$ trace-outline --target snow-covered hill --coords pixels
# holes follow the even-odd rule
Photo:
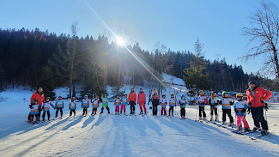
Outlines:
[[[180,108],[176,106],[174,117],[156,116],[151,116],[151,111],[147,105],[149,113],[145,116],[134,116],[114,115],[108,114],[104,109],[104,113],[93,116],[81,117],[82,111],[79,102],[77,106],[77,117],[68,118],[69,112],[67,105],[69,101],[65,99],[64,117],[61,119],[36,125],[30,124],[26,122],[29,111],[28,105],[32,92],[20,89],[18,90],[8,90],[0,94],[1,98],[8,98],[0,102],[0,156],[103,156],[181,156],[279,156],[279,135],[278,116],[279,106],[271,104],[270,109],[267,113],[269,127],[272,134],[254,141],[247,136],[238,135],[231,132],[231,129],[220,127],[210,123],[206,123],[194,122],[197,117],[197,106],[187,106],[186,113],[187,120],[180,120],[179,115]],[[56,90],[56,95],[62,95],[66,89],[61,88]],[[249,113],[247,119],[251,128],[253,127],[252,117]],[[120,90],[126,93],[130,92],[130,86],[125,86]],[[114,114],[114,107],[111,101],[108,106]],[[173,88],[163,91],[167,94],[172,92]],[[51,117],[54,118],[55,111],[51,108]],[[209,106],[206,106],[206,114],[209,115]],[[135,113],[139,114],[139,108],[137,104]],[[219,119],[221,119],[221,109],[219,105]],[[144,87],[144,91],[148,91],[148,87]],[[135,87],[137,92],[141,87]],[[111,93],[111,86],[107,89]],[[250,136],[256,136],[256,133],[249,135]],[[100,112],[100,108],[98,108],[98,113]],[[25,97],[25,104],[23,99]],[[90,113],[92,108],[89,109]]]

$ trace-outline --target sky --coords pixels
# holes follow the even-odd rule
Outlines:
[[[245,72],[255,72],[260,69],[260,58],[246,62],[240,60],[240,57],[244,55],[250,48],[247,46],[248,38],[242,35],[242,27],[249,27],[249,18],[260,4],[261,0],[161,0],[64,0],[50,0],[46,1],[30,0],[25,1],[19,0],[12,0],[6,1],[2,0],[0,7],[0,28],[4,29],[11,28],[19,29],[23,28],[31,30],[37,27],[42,31],[48,30],[49,32],[53,32],[59,35],[62,33],[71,34],[71,24],[78,20],[79,26],[78,35],[85,37],[88,35],[96,38],[100,35],[108,35],[108,27],[115,33],[119,27],[123,28],[127,27],[134,40],[132,43],[138,42],[141,48],[145,50],[154,51],[155,45],[158,41],[174,51],[187,51],[194,52],[194,45],[198,37],[204,47],[205,58],[209,59],[212,61],[217,58],[218,53],[221,59],[225,58],[228,64],[233,64],[242,65]],[[272,2],[279,8],[279,1],[273,0],[265,2]]]

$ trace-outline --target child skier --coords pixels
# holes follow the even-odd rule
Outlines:
[[[95,97],[92,103],[92,108],[93,106],[92,113],[91,115],[95,115],[97,111],[97,109],[99,106],[99,99],[98,95],[95,95]]]
[[[106,94],[105,95],[101,97],[102,101],[102,106],[100,114],[102,114],[105,107],[107,110],[109,115],[110,113],[108,105],[108,100]]]
[[[126,105],[128,105],[127,93],[126,95],[125,93],[125,96],[121,98],[121,109],[120,114],[122,114],[123,109],[124,111],[124,116],[126,113],[125,114],[126,110]]]
[[[186,105],[186,100],[184,99],[186,99],[185,95],[182,95],[181,98],[181,100],[179,100],[179,103],[181,110],[180,109],[181,119],[185,119],[185,111],[186,113],[185,109]]]
[[[234,102],[233,106],[236,113],[237,119],[237,130],[241,130],[241,121],[243,122],[244,126],[244,130],[245,132],[250,131],[251,131],[249,126],[246,120],[246,111],[248,107],[248,106],[245,100],[243,100],[243,95],[244,94],[238,93],[236,95],[237,100]]]
[[[68,116],[71,117],[72,115],[73,112],[75,117],[76,113],[76,110],[75,112],[76,108],[75,97],[73,97],[72,96],[71,101],[69,104],[70,115]]]
[[[219,100],[217,96],[216,97],[216,92],[211,91],[213,92],[211,92],[211,97],[209,98],[209,102],[211,111],[210,115],[211,114],[210,122],[211,121],[213,121],[213,114],[215,114],[215,120],[217,123],[218,119],[218,115],[217,111],[218,105],[218,100]]]
[[[176,104],[177,102],[175,98],[174,99],[174,94],[171,94],[171,99],[169,101],[169,115],[170,117],[170,112],[172,112],[172,115],[173,117],[174,107],[178,105]]]
[[[167,115],[166,111],[166,107],[167,103],[166,95],[162,95],[162,99],[160,100],[161,110],[161,114],[162,116],[164,112],[164,115]]]
[[[203,120],[206,120],[206,114],[204,110],[205,106],[205,105],[207,102],[206,95],[205,97],[204,92],[205,91],[201,90],[199,91],[199,95],[197,99],[197,103],[199,104],[199,120],[202,120],[202,114],[203,116]]]
[[[50,121],[50,110],[49,112],[51,105],[54,109],[54,104],[53,106],[52,102],[48,101],[50,100],[50,97],[46,97],[46,102],[44,102],[42,106],[42,110],[44,111],[42,116],[43,120],[44,121],[45,121],[45,117],[46,111],[48,116],[48,121]]]
[[[58,115],[58,111],[60,110],[61,116],[61,120],[63,115],[64,101],[62,100],[62,96],[59,96],[58,100],[57,100],[55,105],[56,111],[56,117],[55,117],[56,119]]]
[[[114,103],[115,107],[115,114],[119,114],[119,107],[121,102],[121,98],[120,100],[119,95],[117,95],[117,98],[116,98]]]
[[[36,118],[36,122],[35,122],[36,124],[39,120],[39,115],[40,105],[38,104],[38,100],[35,99],[31,105],[30,121],[31,122],[33,122],[34,115]]]
[[[84,98],[81,103],[81,107],[83,108],[83,116],[86,116],[87,114],[87,108],[89,108],[89,102],[88,95],[85,95]]]
[[[223,123],[222,121],[222,125],[224,125],[226,121],[226,116],[227,114],[230,119],[230,123],[229,126],[233,126],[233,118],[231,114],[231,106],[233,103],[231,100],[231,96],[229,96],[227,91],[223,91],[222,93],[222,97],[221,101],[218,102],[221,104],[222,104],[222,113],[223,111],[222,119]]]
[[[154,89],[153,91],[152,98],[152,108],[153,114],[151,115],[157,115],[157,107],[159,104],[159,95],[157,94],[157,90]]]

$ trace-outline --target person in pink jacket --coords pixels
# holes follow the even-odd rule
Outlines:
[[[137,102],[139,105],[141,111],[140,114],[143,114],[143,108],[146,114],[147,112],[145,105],[146,103],[146,96],[142,89],[143,88],[140,88],[140,92],[138,93],[138,97]]]

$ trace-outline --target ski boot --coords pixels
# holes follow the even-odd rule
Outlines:
[[[238,131],[242,129],[242,127],[238,126],[237,129]]]
[[[143,113],[142,110],[139,114],[140,115],[144,114]],[[161,115],[162,115],[162,114],[161,113]]]
[[[244,131],[247,132],[251,131],[251,129],[249,128],[244,128]]]
[[[99,113],[102,114],[104,112],[102,111]]]
[[[262,130],[259,128],[261,127],[254,127],[252,131],[254,132]]]
[[[234,124],[232,121],[228,126],[232,127]]]
[[[173,113],[172,111],[172,115],[173,117]]]
[[[264,129],[262,129],[261,132],[261,133],[263,136],[269,133],[268,132],[268,131]]]
[[[206,117],[203,117],[203,120],[206,121],[207,120]]]
[[[211,115],[210,121],[213,121],[213,117]]]
[[[225,125],[227,123],[224,121],[223,120],[222,125]]]
[[[199,120],[202,120],[202,117],[199,117]]]
[[[110,114],[109,110],[108,113],[109,114]]]

